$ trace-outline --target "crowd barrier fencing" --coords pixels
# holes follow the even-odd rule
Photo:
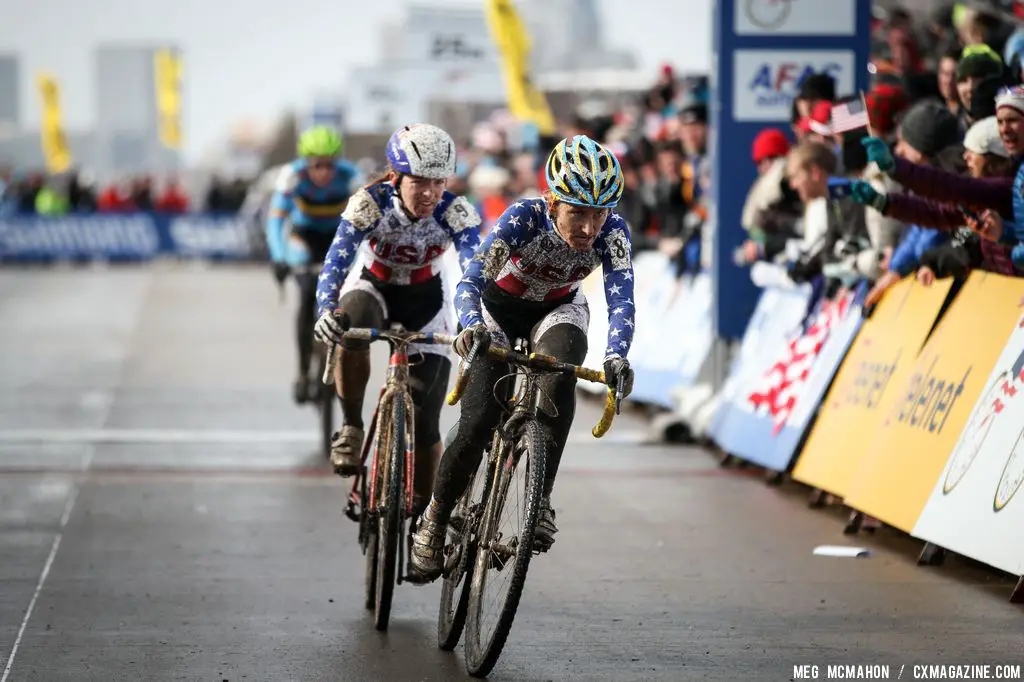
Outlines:
[[[712,285],[710,276],[704,273],[682,277],[676,276],[668,259],[658,252],[642,252],[634,258],[634,297],[636,308],[633,343],[628,356],[635,375],[632,400],[673,410],[677,391],[695,383],[710,352],[714,338],[712,323]],[[601,270],[597,270],[584,281],[583,286],[590,312],[587,366],[602,367],[607,345],[608,313]],[[590,385],[585,390],[596,392],[604,390],[599,386]]]
[[[66,260],[147,261],[161,257],[198,258],[216,260],[251,260],[263,257],[261,236],[250,219],[231,214],[193,213],[178,215],[139,212],[120,214],[72,214],[56,217],[28,215],[12,215],[0,217],[0,262],[49,262]]]
[[[793,479],[839,498],[859,516],[870,516],[925,542],[925,549],[953,551],[1019,577],[1024,575],[1024,547],[1019,530],[1024,523],[1024,406],[1024,280],[976,271],[960,287],[941,279],[928,288],[908,277],[891,289],[866,319],[861,305],[867,285],[813,305],[807,286],[766,286],[723,380],[716,388],[707,436],[725,453],[778,472],[790,471]],[[660,253],[637,255],[636,332],[629,359],[637,374],[632,400],[675,409],[679,390],[692,386],[714,343],[710,319],[711,286],[705,275],[678,279]],[[588,365],[601,366],[608,318],[599,271],[583,282],[591,312]],[[1023,577],[1010,599],[1024,603]]]

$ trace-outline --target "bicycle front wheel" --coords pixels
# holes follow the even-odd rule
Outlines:
[[[476,545],[474,541],[487,494],[484,481],[488,480],[487,473],[487,458],[483,457],[479,470],[472,476],[465,492],[457,503],[455,512],[462,520],[462,528],[456,531],[450,522],[445,549],[445,566],[439,611],[437,636],[439,649],[453,651],[461,636],[465,625]]]
[[[499,454],[480,526],[468,608],[465,654],[467,671],[474,677],[484,677],[493,669],[507,640],[525,584],[526,575],[533,552],[534,538],[544,484],[547,455],[543,437],[537,422],[532,420],[525,423],[511,447],[503,447]]]
[[[378,439],[378,448],[382,448],[387,458],[377,466],[383,465],[386,472],[382,503],[378,516],[376,589],[375,626],[377,630],[384,631],[388,628],[393,592],[396,584],[397,558],[402,531],[401,516],[404,466],[406,451],[406,406],[404,398],[398,397],[394,401],[387,419],[381,420],[379,433],[386,434],[386,442],[382,443]]]

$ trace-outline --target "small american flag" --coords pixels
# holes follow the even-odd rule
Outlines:
[[[833,134],[844,132],[870,126],[869,114],[862,100],[858,99],[836,104],[832,109],[832,130]]]

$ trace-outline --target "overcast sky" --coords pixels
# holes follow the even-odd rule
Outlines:
[[[185,50],[186,154],[191,159],[222,139],[233,122],[245,119],[272,121],[288,107],[306,107],[316,93],[328,92],[343,83],[350,66],[376,63],[379,52],[378,30],[382,22],[400,15],[407,0],[170,0],[158,3],[151,0],[0,0],[0,52],[16,52],[22,57],[22,119],[31,127],[38,125],[39,109],[32,76],[38,69],[54,72],[61,84],[66,126],[72,130],[90,128],[94,118],[92,47],[107,41],[133,41],[143,44],[165,41],[180,45]],[[606,36],[612,45],[634,50],[643,67],[653,72],[662,61],[670,61],[682,69],[706,69],[710,61],[711,0],[597,0],[604,15]],[[483,0],[437,0],[428,4],[481,6]]]

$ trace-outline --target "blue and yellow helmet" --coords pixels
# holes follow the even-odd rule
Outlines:
[[[598,208],[611,208],[617,205],[624,189],[623,175],[618,161],[615,156],[604,147],[587,136],[579,135],[561,140],[554,148],[547,159],[545,173],[547,184],[558,200],[574,205]]]

